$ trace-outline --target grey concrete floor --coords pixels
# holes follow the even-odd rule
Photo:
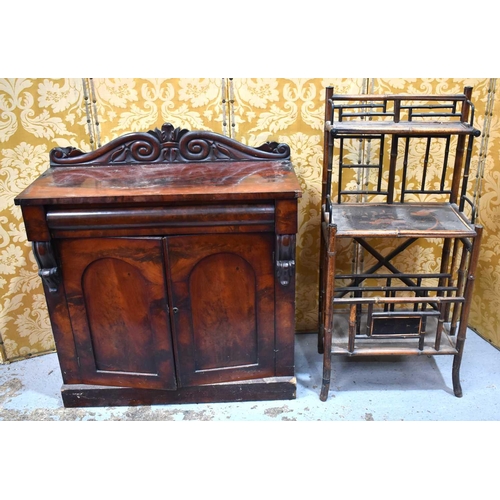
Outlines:
[[[61,421],[104,420],[119,421],[124,420],[277,421],[500,421],[500,351],[469,329],[461,370],[463,397],[458,399],[453,395],[451,379],[452,356],[437,356],[366,358],[332,357],[333,370],[330,392],[327,402],[319,401],[322,366],[322,360],[316,349],[316,334],[296,335],[296,362],[297,396],[296,400],[205,404],[185,404],[131,407],[99,407],[83,409],[64,408],[59,394],[62,381],[56,354],[49,354],[0,366],[0,421],[55,420]]]

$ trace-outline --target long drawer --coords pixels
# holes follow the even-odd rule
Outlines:
[[[133,233],[137,235],[180,233],[184,234],[204,228],[203,232],[250,231],[274,231],[275,213],[275,207],[273,203],[235,205],[223,204],[219,205],[181,206],[113,208],[93,208],[49,209],[46,214],[47,223],[53,237],[97,236],[106,234],[127,235]]]

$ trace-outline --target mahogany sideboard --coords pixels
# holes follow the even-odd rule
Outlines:
[[[270,143],[254,148],[213,132],[183,130],[166,123],[161,129],[126,134],[87,154],[75,148],[54,148],[50,153],[50,168],[14,199],[21,206],[27,232],[40,270],[63,379],[62,398],[66,407],[293,399],[296,393],[294,370],[295,300],[295,241],[297,229],[297,202],[302,193],[290,160],[290,149],[286,144]]]

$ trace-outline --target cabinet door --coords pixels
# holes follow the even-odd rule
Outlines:
[[[59,246],[63,278],[82,377],[85,383],[103,385],[145,388],[176,389],[176,384],[167,305],[163,245],[161,238],[144,239],[111,238],[99,239],[61,240]]]
[[[177,371],[179,383],[185,386],[274,376],[274,295],[273,234],[248,234],[244,235],[215,235],[172,237],[167,239],[170,283],[171,287],[172,325],[177,357]]]

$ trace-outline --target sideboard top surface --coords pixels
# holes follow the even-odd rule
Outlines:
[[[49,168],[33,183],[15,198],[16,205],[60,205],[87,203],[131,203],[236,200],[280,199],[299,198],[302,192],[290,161],[285,160],[260,161],[198,163],[123,165],[113,166],[109,165],[96,167],[80,166],[60,168]]]

